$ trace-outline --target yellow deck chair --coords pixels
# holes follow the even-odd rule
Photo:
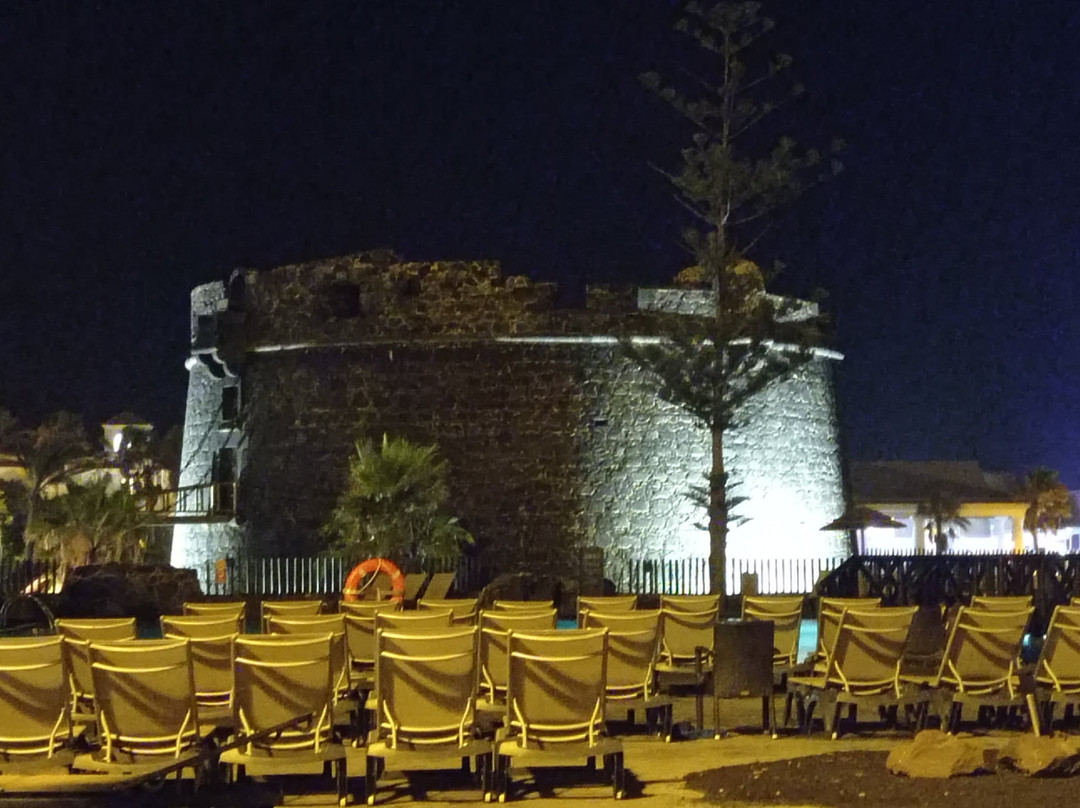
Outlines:
[[[235,691],[234,704],[236,726],[247,735],[267,730],[291,719],[304,719],[297,726],[222,753],[219,760],[235,774],[241,766],[247,773],[271,776],[317,771],[327,764],[333,767],[339,804],[345,806],[348,797],[346,751],[332,737],[333,691],[331,658],[332,632],[319,635],[287,636],[240,635],[234,642]]]
[[[941,723],[948,732],[957,733],[961,722],[963,707],[967,705],[999,707],[1026,707],[1033,731],[1039,735],[1039,718],[1035,694],[1021,692],[1017,668],[1021,644],[1033,610],[1029,608],[1011,612],[982,610],[960,607],[950,631],[942,661],[935,677],[904,677],[910,681],[930,686],[937,691],[939,699],[948,700],[949,714]]]
[[[242,601],[204,601],[200,602],[183,602],[183,616],[200,617],[211,617],[224,618],[228,616],[234,617],[243,626],[246,615],[246,603]]]
[[[429,629],[423,633],[398,633],[384,629],[378,632],[377,685],[375,691],[376,730],[367,750],[367,798],[370,805],[375,802],[378,774],[387,768],[406,771],[456,769],[467,759],[473,761],[473,770],[481,775],[481,786],[486,797],[490,794],[491,742],[479,737],[476,726],[477,652],[479,631],[476,626]]]
[[[230,613],[223,616],[181,616],[163,615],[159,618],[162,635],[171,635],[177,637],[195,638],[202,637],[217,637],[222,635],[243,633],[243,624],[239,616]]]
[[[391,600],[384,600],[382,601],[340,601],[338,605],[340,613],[365,617],[373,617],[376,613],[385,612],[395,612],[401,610],[401,603]]]
[[[514,767],[562,767],[599,758],[604,760],[604,771],[610,773],[614,796],[619,799],[625,793],[622,743],[606,734],[605,718],[608,635],[606,630],[579,629],[541,634],[509,633],[509,671],[506,724],[496,735],[496,793],[503,802],[509,793]]]
[[[689,612],[718,612],[720,607],[720,595],[661,595],[661,609],[666,611]]]
[[[375,642],[376,634],[375,617],[345,614],[344,619],[346,646],[349,662],[349,673],[351,686],[361,692],[370,691],[374,685],[374,677],[376,650]]]
[[[505,698],[507,683],[507,649],[508,635],[511,630],[530,632],[557,629],[557,611],[552,607],[545,612],[528,610],[516,612],[512,611],[485,610],[480,612],[479,624],[481,629],[479,657],[480,665],[480,678],[479,682],[481,698],[477,708],[486,711],[505,712]]]
[[[414,628],[450,628],[452,613],[450,609],[438,611],[430,610],[406,612],[380,613],[375,616],[375,625],[377,630],[382,629],[400,632],[404,632]]]
[[[972,596],[970,608],[984,610],[1014,612],[1028,608],[1032,606],[1033,598],[1032,594],[1022,596]]]
[[[1080,704],[1080,608],[1058,605],[1053,612],[1035,670],[1035,679],[1038,699],[1041,704],[1040,724],[1048,733],[1052,733],[1056,705],[1073,706]]]
[[[331,665],[333,673],[335,703],[347,697],[350,690],[348,655],[345,633],[345,614],[268,616],[267,625],[270,634],[296,635],[332,633],[333,639],[331,646]]]
[[[619,596],[578,596],[577,603],[578,627],[584,627],[584,612],[591,611],[606,613],[617,613],[633,611],[637,608],[637,595],[621,595]]]
[[[312,616],[321,614],[323,610],[323,600],[288,600],[286,601],[262,601],[260,605],[260,612],[262,631],[267,632],[267,621],[270,616]]]
[[[195,694],[200,726],[205,731],[210,729],[221,730],[234,729],[232,704],[234,681],[232,659],[233,643],[238,634],[231,633],[212,637],[203,636],[187,637],[190,646]],[[165,633],[165,637],[171,639],[182,639],[184,635]]]
[[[634,711],[644,709],[649,727],[657,726],[661,735],[667,742],[671,740],[673,724],[673,701],[670,695],[659,691],[656,678],[656,665],[659,660],[662,612],[658,610],[608,613],[587,610],[583,612],[584,629],[608,629],[607,699],[608,715],[612,709],[626,710],[629,722],[633,723]]]
[[[696,726],[698,730],[704,730],[704,696],[713,665],[712,657],[715,638],[715,628],[718,618],[718,610],[704,611],[690,611],[662,609],[662,625],[660,658],[655,668],[662,688],[669,693],[672,686],[692,686],[695,697]]]
[[[115,644],[92,642],[89,649],[95,696],[98,707],[98,728],[102,746],[99,754],[77,756],[73,765],[76,770],[115,772],[134,772],[140,768],[157,769],[163,760],[177,761],[185,757],[197,758],[201,738],[195,694],[189,641],[185,639],[163,639],[159,640],[134,640]]]
[[[0,757],[0,761],[34,757],[52,758],[71,742],[70,687],[65,670],[61,636],[0,638]]]
[[[452,625],[461,626],[476,625],[479,611],[478,606],[479,602],[477,598],[443,599],[431,599],[423,596],[418,602],[417,607],[419,611],[439,611],[448,609],[452,612],[451,621]]]
[[[818,604],[818,644],[814,657],[815,671],[822,672],[825,658],[834,638],[833,633],[838,625],[840,616],[845,609],[852,608],[861,611],[881,607],[881,598],[833,597],[821,597]]]
[[[804,729],[809,732],[815,704],[820,703],[832,712],[825,713],[826,729],[835,738],[839,737],[841,708],[845,705],[889,708],[915,704],[921,699],[901,678],[900,668],[904,650],[917,607],[892,607],[863,610],[847,608],[842,612],[826,654],[825,673],[817,676],[793,676],[789,678],[789,688],[804,705]]]
[[[545,601],[539,600],[494,600],[492,606],[492,610],[499,611],[529,611],[533,612],[542,611],[546,611],[555,608],[554,602],[549,600]]]
[[[438,600],[447,599],[454,582],[456,576],[455,572],[434,573],[421,594],[421,598],[432,600]]]
[[[93,681],[90,668],[89,645],[91,641],[112,642],[134,640],[136,636],[135,618],[94,618],[74,620],[62,619],[56,621],[57,633],[64,638],[63,650],[71,691],[73,720],[80,723],[91,722],[96,719],[93,698]]]
[[[804,596],[744,596],[742,600],[742,619],[753,621],[771,621],[774,625],[774,654],[773,659],[774,673],[781,679],[786,676],[797,663],[799,641],[801,632]]]

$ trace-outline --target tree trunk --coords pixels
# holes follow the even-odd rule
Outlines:
[[[727,517],[726,478],[723,453],[723,429],[717,429],[712,432],[712,466],[710,476],[710,498],[708,520],[710,543],[710,593],[720,595],[721,612],[723,612],[726,590],[725,586],[727,561],[726,547],[727,531]]]

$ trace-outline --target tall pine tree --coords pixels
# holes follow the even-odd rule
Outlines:
[[[710,316],[673,318],[667,340],[627,345],[630,355],[657,378],[661,397],[685,409],[712,434],[712,454],[707,486],[696,493],[707,507],[710,548],[710,584],[712,592],[723,594],[727,562],[727,536],[738,500],[732,492],[737,485],[726,468],[724,453],[725,433],[739,427],[747,403],[772,383],[789,376],[812,359],[812,347],[822,339],[816,307],[767,294],[764,275],[748,255],[769,224],[770,215],[841,166],[815,149],[801,149],[787,136],[765,146],[749,133],[803,90],[784,81],[792,60],[785,54],[761,57],[762,40],[774,26],[757,2],[720,2],[710,6],[688,1],[680,10],[675,29],[693,38],[709,55],[715,69],[715,80],[692,76],[692,94],[655,73],[643,74],[642,83],[690,121],[695,129],[691,145],[683,151],[680,171],[666,174],[681,203],[696,220],[682,234],[696,265],[680,274],[679,281],[710,290]]]

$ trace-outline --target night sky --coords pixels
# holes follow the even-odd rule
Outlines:
[[[165,427],[183,420],[189,289],[241,266],[263,267],[387,246],[409,259],[498,259],[507,273],[560,282],[571,300],[586,282],[666,283],[687,261],[678,233],[688,222],[655,166],[674,169],[691,132],[673,111],[639,87],[638,73],[701,64],[694,43],[672,30],[669,0],[353,0],[349,2],[0,0],[0,403],[31,423],[60,408],[97,420],[131,409]],[[885,3],[868,0],[803,0],[766,5],[778,24],[771,46],[791,53],[808,95],[785,109],[773,124],[808,145],[847,140],[844,172],[779,216],[758,257],[788,264],[773,290],[801,294],[824,288],[844,361],[837,378],[847,448],[858,459],[977,459],[990,469],[1020,471],[1042,463],[1059,469],[1069,486],[1080,487],[1077,350],[1080,326],[1080,5],[1073,0],[961,0]]]

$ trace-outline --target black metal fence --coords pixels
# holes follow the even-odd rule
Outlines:
[[[839,557],[805,558],[736,558],[728,558],[726,573],[726,594],[737,595],[742,592],[745,576],[755,576],[755,591],[759,594],[803,594],[813,592],[816,584],[825,574],[841,565],[844,559]],[[619,592],[630,594],[676,594],[681,595],[704,594],[709,592],[709,566],[707,557],[689,557],[677,559],[631,559],[615,569],[613,582]]]
[[[198,572],[201,587],[206,594],[218,596],[261,596],[284,597],[297,595],[340,594],[347,576],[356,564],[364,559],[329,555],[302,557],[231,557],[207,562]],[[459,559],[430,559],[402,565],[405,574],[455,572],[455,587],[462,592],[481,588],[485,582],[483,569],[477,559],[465,557]]]
[[[819,594],[831,596],[867,595],[881,598],[885,605],[925,605],[967,603],[972,596],[1032,596],[1038,625],[1045,626],[1055,605],[1068,603],[1072,597],[1080,597],[1080,554],[1063,555],[1030,552],[1026,553],[993,553],[882,555],[864,555],[849,557],[819,584]]]
[[[37,594],[53,592],[61,575],[60,565],[55,561],[3,559],[0,563],[0,601],[22,594]]]

